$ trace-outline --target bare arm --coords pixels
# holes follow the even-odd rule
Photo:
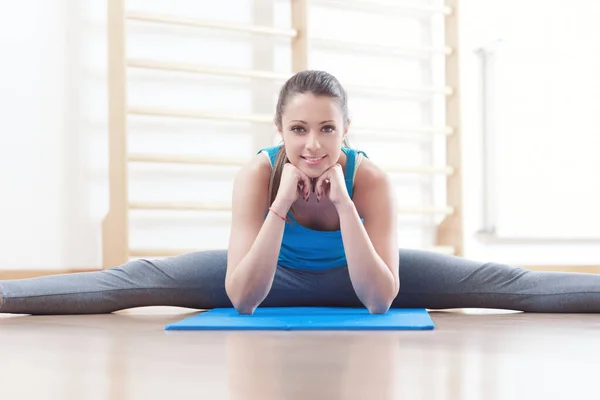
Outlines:
[[[271,169],[270,165],[264,157],[258,157],[248,166],[244,168],[237,174],[234,184],[232,203],[232,221],[228,252],[228,257],[225,287],[228,295],[233,305],[241,314],[252,314],[258,305],[265,299],[271,288],[276,269],[280,247],[283,236],[285,221],[270,211],[265,219],[265,214],[268,210],[268,185]],[[272,206],[280,215],[285,216],[292,205],[277,199]]]
[[[337,205],[343,241],[351,280],[358,297],[371,313],[386,313],[399,290],[399,255],[397,235],[397,218],[396,207],[392,186],[387,176],[366,160],[361,169],[357,172],[356,185],[357,189],[354,196],[354,201],[350,200]],[[364,226],[360,220],[359,211],[364,220]]]

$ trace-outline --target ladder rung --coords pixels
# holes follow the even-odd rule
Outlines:
[[[127,161],[134,162],[161,163],[186,164],[219,165],[222,166],[241,166],[251,160],[244,158],[227,158],[221,157],[201,156],[179,155],[147,154],[130,154]]]
[[[435,6],[424,6],[405,4],[396,0],[389,1],[373,0],[319,0],[319,4],[343,7],[345,9],[351,8],[380,13],[384,12],[388,14],[393,13],[396,15],[400,13],[416,13],[435,14],[450,15],[453,11],[452,7],[446,6],[439,7]]]
[[[268,115],[254,114],[223,113],[219,112],[194,110],[158,108],[154,107],[134,107],[128,107],[128,113],[136,115],[158,116],[167,117],[202,119],[224,120],[246,122],[269,123],[273,124],[273,117]]]
[[[176,211],[225,211],[230,212],[232,209],[231,205],[226,203],[206,203],[184,202],[131,202],[128,207],[133,210],[150,210],[157,211],[161,210]],[[451,215],[454,211],[452,207],[423,207],[417,208],[399,207],[397,210],[399,214],[438,214]]]
[[[395,140],[398,138],[406,137],[406,133],[428,134],[449,136],[454,133],[454,129],[448,126],[444,127],[424,126],[396,126],[392,128],[388,126],[376,127],[372,126],[370,127],[355,125],[351,128],[353,136],[355,135],[369,139],[373,137],[390,140]]]
[[[230,212],[232,209],[231,205],[226,203],[193,203],[177,202],[179,203],[171,202],[131,202],[128,207],[133,210],[152,210],[156,211],[160,210],[179,211],[225,211]]]
[[[450,166],[443,167],[427,166],[419,166],[411,167],[401,166],[385,165],[381,165],[381,169],[386,172],[393,173],[418,174],[437,174],[452,175],[454,172],[454,168]]]
[[[369,85],[359,84],[353,84],[352,83],[343,85],[348,92],[371,93],[382,93],[388,95],[398,94],[402,92],[415,95],[443,95],[448,96],[453,95],[454,91],[451,86],[441,87],[425,87],[427,86],[419,87],[397,86],[392,85],[388,86]]]
[[[184,118],[201,119],[224,120],[246,122],[264,123],[273,124],[273,116],[264,114],[250,114],[226,113],[219,112],[181,109],[172,109],[153,107],[146,107],[132,106],[128,108],[128,114],[165,117]],[[365,126],[364,127],[358,126],[354,126],[353,130],[358,132],[362,131],[370,133],[375,132],[379,130],[391,132],[400,132],[405,131],[419,133],[431,133],[429,134],[439,133],[447,135],[453,133],[453,129],[449,127],[420,126],[388,127]]]
[[[263,34],[293,38],[297,36],[297,31],[293,29],[275,28],[275,27],[236,23],[226,23],[218,21],[211,21],[164,14],[140,12],[138,11],[128,11],[126,14],[126,19],[131,20],[135,20],[143,22],[160,23],[174,25],[208,28],[249,33],[254,34]]]
[[[269,79],[276,80],[287,80],[292,75],[288,74],[281,74],[268,71],[254,70],[247,70],[217,67],[212,67],[195,64],[167,62],[154,60],[131,59],[127,61],[127,67],[141,68],[159,70],[174,71],[194,73],[200,73],[216,75],[251,78]]]
[[[202,249],[158,249],[160,248],[150,249],[139,248],[137,249],[130,249],[129,253],[130,257],[168,257],[181,255],[201,251],[215,250],[210,248]],[[422,250],[451,255],[455,254],[454,248],[450,246],[434,246],[420,249],[415,247],[416,250]]]
[[[216,165],[223,166],[242,166],[252,160],[248,158],[230,158],[203,156],[175,155],[147,154],[130,154],[127,161],[134,162],[161,163],[186,164]],[[441,174],[450,175],[454,173],[454,169],[450,166],[443,167],[425,166],[413,166],[415,167],[405,166],[383,165],[380,167],[385,171],[391,173],[424,174]]]
[[[205,66],[196,64],[169,62],[155,60],[131,59],[127,61],[127,67],[167,71],[183,72],[247,78],[268,79],[279,81],[284,81],[290,78],[292,74],[282,74],[269,71],[255,70],[248,70]],[[431,95],[435,94],[452,95],[453,89],[447,86],[442,88],[428,87],[385,86],[381,86],[349,83],[343,86],[349,91],[398,93],[396,92],[401,92]]]
[[[448,55],[452,54],[453,49],[447,46],[441,48],[427,47],[415,47],[413,48],[382,44],[371,42],[363,42],[363,43],[355,41],[330,38],[311,38],[312,43],[333,48],[350,50],[354,52],[358,52],[365,51],[382,53],[386,54],[393,54],[414,57],[429,57],[433,54],[441,54]]]
[[[453,207],[417,207],[413,208],[401,207],[398,208],[398,214],[421,214],[423,215],[432,214],[453,215],[454,211]]]

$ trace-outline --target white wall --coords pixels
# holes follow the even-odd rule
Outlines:
[[[468,257],[490,259],[512,263],[549,265],[576,264],[598,265],[600,256],[600,190],[598,149],[600,145],[597,100],[600,93],[600,79],[597,73],[600,67],[600,31],[597,24],[600,8],[597,2],[581,0],[571,3],[539,1],[522,2],[512,1],[463,0],[461,25],[464,141],[465,145],[465,198],[466,218],[466,253]],[[491,45],[496,48],[489,60],[487,81],[491,86],[487,106],[492,144],[490,153],[482,153],[482,100],[480,80],[481,66],[476,49]],[[484,157],[488,157],[494,168],[491,183],[493,202],[489,215],[490,221],[496,229],[495,235],[477,235],[483,226],[483,191],[481,166]],[[500,45],[493,45],[499,39],[503,40]]]
[[[68,116],[66,110],[71,94],[66,78],[69,70],[65,2],[47,3],[37,1],[34,8],[30,2],[25,1],[4,6],[0,16],[0,50],[3,55],[0,70],[0,128],[2,144],[0,148],[0,186],[2,193],[0,204],[0,234],[3,250],[0,254],[0,265],[5,268],[21,268],[45,265],[47,260],[58,260],[69,250],[64,247],[69,234],[65,222],[67,210],[74,200],[71,196],[75,194],[63,173],[77,154],[67,152],[71,148]]]
[[[0,66],[1,148],[0,185],[2,189],[0,237],[4,246],[0,261],[1,269],[31,269],[99,268],[101,261],[101,222],[107,210],[106,1],[80,2],[29,0],[10,4],[10,13],[0,13],[0,44],[5,60]],[[474,235],[479,228],[479,129],[477,119],[476,57],[469,53],[486,37],[497,34],[488,29],[494,19],[492,2],[485,7],[475,0],[462,0],[462,24],[464,127],[465,149],[466,257],[518,263],[597,263],[598,255],[594,244],[488,245]],[[133,57],[147,57],[233,67],[290,71],[289,42],[214,31],[132,23],[129,27],[129,54]],[[278,85],[261,82],[134,70],[130,71],[129,104],[209,109],[272,114]],[[260,145],[272,143],[275,129],[271,126],[200,121],[130,117],[130,149],[134,152],[150,152],[250,156]],[[130,166],[131,200],[228,202],[235,168],[225,168],[134,164]],[[229,216],[222,214],[170,212],[133,212],[131,218],[131,243],[132,247],[191,248],[225,248],[228,231]],[[375,38],[408,45],[440,44],[440,30],[429,31],[429,20],[381,16],[350,10],[342,11],[316,5],[311,10],[311,34],[371,40]],[[420,62],[368,54],[359,57],[356,52],[334,52],[330,49],[312,47],[309,67],[330,70],[344,82],[416,84],[439,84],[439,60]],[[273,21],[276,26],[289,26],[289,1],[256,1],[261,11],[256,13],[250,0],[211,3],[210,8],[191,0],[169,1],[128,1],[128,8],[177,14],[193,17],[248,22]],[[439,99],[416,100],[351,93],[351,116],[357,125],[429,124],[443,122]],[[356,134],[352,142],[378,161],[415,165],[443,162],[443,143],[411,139],[396,142],[378,140]],[[401,206],[444,205],[441,178],[394,176]],[[400,221],[400,247],[427,247],[433,238],[435,218],[403,215]]]

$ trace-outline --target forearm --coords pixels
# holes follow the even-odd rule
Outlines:
[[[394,281],[394,277],[389,268],[377,253],[361,221],[358,213],[352,201],[337,206],[340,222],[340,227],[351,281],[359,300],[368,308],[371,313],[381,313],[386,311],[397,294],[397,286]]]
[[[227,292],[235,308],[242,313],[252,313],[266,297],[270,291],[276,270],[285,225],[285,221],[273,212],[269,212],[259,233],[250,249],[233,271],[227,282]],[[278,214],[285,216],[291,206],[277,201],[271,206]]]

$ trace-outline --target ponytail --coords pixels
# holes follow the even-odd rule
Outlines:
[[[277,152],[275,161],[272,169],[271,174],[269,185],[269,206],[272,205],[277,195],[280,184],[282,174],[284,165],[289,162],[285,150],[285,146],[282,145]]]

